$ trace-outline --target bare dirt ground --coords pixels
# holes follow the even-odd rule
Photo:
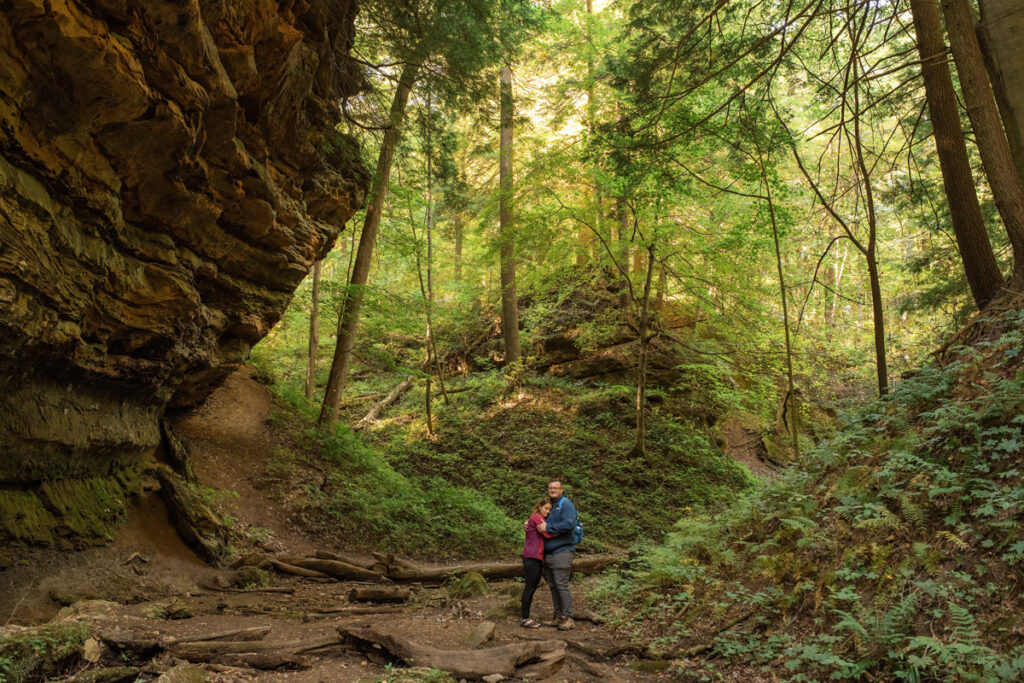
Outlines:
[[[478,647],[487,649],[531,639],[555,639],[567,643],[563,668],[542,681],[623,681],[679,679],[674,675],[636,669],[643,644],[630,644],[609,626],[580,621],[575,631],[521,629],[516,608],[519,581],[491,581],[484,596],[460,599],[449,596],[445,587],[411,584],[411,597],[394,612],[358,615],[332,613],[328,610],[352,607],[347,595],[357,583],[271,574],[261,577],[272,585],[239,589],[235,570],[211,567],[198,560],[178,537],[157,494],[146,490],[109,546],[75,553],[39,552],[27,556],[22,564],[0,573],[0,637],[18,631],[16,624],[34,624],[53,618],[62,604],[72,604],[55,619],[89,622],[100,646],[85,670],[127,664],[137,667],[139,680],[153,680],[182,660],[166,643],[186,637],[208,638],[224,632],[263,626],[262,644],[329,641],[345,626],[368,625],[421,644],[445,650],[467,649],[466,636],[485,621],[495,623],[494,637]],[[174,430],[190,449],[194,468],[202,486],[235,493],[215,494],[234,519],[236,527],[267,530],[258,543],[261,552],[308,555],[325,541],[308,537],[289,524],[289,492],[271,497],[261,482],[266,462],[279,440],[268,425],[273,403],[267,391],[243,368],[218,389],[201,409],[177,423]],[[205,662],[189,657],[215,681],[291,681],[302,682],[412,680],[378,651],[364,652],[341,638],[330,644],[300,654],[294,662],[272,670],[223,659]],[[551,600],[543,584],[534,600],[534,617],[551,616]],[[337,539],[337,549],[367,552],[374,549],[356,539]],[[588,578],[574,577],[574,597],[584,607]],[[138,651],[139,642],[161,643],[157,650]]]

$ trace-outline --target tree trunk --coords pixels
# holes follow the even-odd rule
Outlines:
[[[630,285],[629,275],[630,267],[629,250],[630,246],[629,233],[629,217],[624,199],[620,198],[617,202],[617,212],[619,220],[616,243],[617,256],[622,272],[622,290],[619,296],[619,307],[625,309],[629,303],[629,294],[628,289]]]
[[[371,264],[373,251],[389,181],[394,154],[402,132],[402,126],[407,104],[422,58],[417,50],[416,54],[403,68],[390,110],[389,118],[373,179],[365,214],[364,223],[352,272],[349,291],[340,315],[336,346],[318,424],[322,426],[336,420],[342,394],[347,378],[358,321],[358,317]]]
[[[780,289],[785,341],[787,377],[788,388],[786,398],[790,416],[789,425],[795,458],[800,458],[797,414],[798,408],[796,400],[793,367],[793,355],[791,343],[787,295],[776,216],[771,190],[763,163],[759,157],[761,177],[767,199],[773,238]]]
[[[1004,282],[995,259],[982,217],[969,162],[963,133],[960,124],[953,84],[945,58],[946,48],[942,41],[939,15],[935,0],[910,0],[919,53],[922,61],[922,73],[946,195],[948,199],[954,230],[969,286],[979,308],[983,308],[996,294]]]
[[[411,589],[407,587],[391,586],[385,587],[354,587],[349,591],[348,598],[349,602],[404,602],[408,600],[411,595]]]
[[[497,674],[507,678],[520,678],[519,672],[529,663],[539,659],[543,661],[549,656],[556,657],[555,665],[564,662],[566,643],[559,640],[533,640],[516,642],[481,650],[443,650],[418,643],[396,634],[376,627],[338,626],[338,633],[361,649],[375,653],[385,652],[396,658],[417,666],[435,668],[449,673],[456,679],[479,680],[492,674]],[[549,671],[554,672],[560,667],[554,665]]]
[[[393,403],[412,387],[414,380],[413,376],[409,376],[404,379],[390,392],[383,399],[373,406],[367,414],[352,427],[357,431],[365,428],[375,422],[383,411]]]
[[[321,261],[317,261],[314,265],[311,298],[310,323],[305,394],[307,399],[312,399],[314,392],[317,354],[319,343],[319,293],[321,273]]]
[[[1010,147],[1006,137],[984,64],[984,60],[975,30],[975,22],[966,0],[942,0],[951,48],[959,76],[964,99],[986,175],[1014,252],[1015,272],[1024,272],[1024,189],[1017,175]]]
[[[884,312],[881,294],[877,261],[873,248],[866,257],[868,268],[872,302],[874,337],[876,360],[876,372],[879,391],[879,395],[885,395],[888,389],[884,321]]]
[[[461,216],[455,216],[453,219],[454,243],[454,280],[457,282],[462,282],[464,228]]]
[[[870,174],[864,159],[863,142],[860,126],[860,112],[859,87],[855,86],[853,120],[855,151],[857,167],[864,185],[864,195],[869,233],[867,247],[864,254],[867,262],[872,299],[873,324],[876,358],[876,372],[880,396],[888,392],[887,364],[885,340],[885,323],[877,261],[877,221]],[[855,83],[858,77],[858,62],[856,57],[853,61],[853,74]]]
[[[501,66],[500,79],[500,139],[499,162],[499,203],[500,275],[502,310],[502,327],[506,365],[518,362],[520,355],[515,268],[515,238],[512,203],[513,183],[512,164],[513,126],[513,102],[511,72],[510,66],[506,63]]]
[[[650,339],[649,330],[649,306],[655,262],[655,246],[652,244],[647,247],[648,256],[646,276],[642,297],[639,303],[638,329],[639,347],[637,368],[636,421],[636,429],[634,453],[639,456],[646,457],[645,438],[647,422],[646,415],[646,383],[648,350]]]
[[[1019,180],[1024,185],[1024,39],[1024,5],[1018,0],[978,0],[981,11],[981,32],[986,50],[986,60]]]
[[[665,267],[663,264],[658,267],[658,276],[655,299],[655,309],[659,312],[663,310],[667,287],[668,282],[667,277],[667,272]]]

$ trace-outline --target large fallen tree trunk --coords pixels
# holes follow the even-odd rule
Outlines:
[[[353,430],[358,431],[365,428],[375,422],[383,411],[394,402],[411,387],[414,381],[414,376],[409,376],[401,382],[383,399],[374,405],[366,415],[358,422],[354,425]]]
[[[314,558],[299,558],[287,556],[277,560],[292,566],[315,571],[343,580],[370,581],[381,582],[387,580],[383,574],[373,571],[338,560]]]
[[[521,562],[495,563],[480,563],[450,566],[421,566],[404,560],[385,566],[384,572],[388,578],[405,581],[416,581],[426,583],[442,583],[453,575],[475,572],[487,579],[514,578],[522,575],[523,569]],[[574,573],[587,574],[596,572],[614,564],[620,559],[614,556],[602,555],[604,556],[581,557],[574,560],[572,568]]]
[[[218,662],[224,664],[248,666],[261,669],[274,669],[284,665],[307,666],[306,661],[297,655],[310,651],[341,644],[340,638],[336,635],[307,640],[276,642],[230,641],[212,640],[173,644],[166,651],[173,656],[195,662]]]
[[[332,578],[330,575],[322,572],[293,565],[273,558],[267,558],[267,565],[283,573],[310,578]]]
[[[267,565],[284,572],[305,576],[321,576],[328,575],[341,580],[385,582],[389,580],[442,584],[453,576],[473,572],[478,573],[486,579],[515,578],[521,576],[523,571],[521,562],[474,563],[446,566],[427,566],[387,553],[373,552],[374,561],[326,551],[316,551],[316,557],[303,558],[287,555],[268,560]],[[581,574],[595,573],[616,563],[620,558],[610,555],[576,557],[573,563],[573,572]]]
[[[318,550],[313,553],[315,558],[341,561],[359,567],[369,570],[373,568],[375,561],[358,556],[323,550]]]
[[[402,661],[419,666],[433,667],[450,673],[457,679],[461,678],[477,680],[495,673],[511,678],[518,675],[517,670],[533,662],[544,662],[544,669],[554,672],[559,661],[564,661],[566,646],[565,642],[556,640],[525,641],[492,648],[473,650],[443,650],[416,643],[406,638],[370,627],[342,627],[337,628],[339,633],[358,647],[367,650],[379,649]]]

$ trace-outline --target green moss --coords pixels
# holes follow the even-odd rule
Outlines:
[[[0,681],[7,683],[20,683],[24,681],[45,680],[59,676],[61,680],[79,662],[83,644],[89,635],[89,629],[82,623],[52,624],[29,630],[8,638],[0,638]]]
[[[109,540],[113,527],[127,509],[129,497],[137,491],[141,475],[139,467],[135,465],[118,470],[112,476],[44,481],[39,485],[21,490],[0,490],[0,539],[39,545],[53,544],[57,537],[74,544]]]
[[[35,493],[30,491],[0,490],[0,537],[12,539],[32,544],[48,544],[53,542],[52,530],[56,523],[55,519]]]
[[[462,599],[484,595],[487,593],[488,587],[486,579],[479,572],[469,572],[450,581],[448,588],[448,597],[455,599]]]

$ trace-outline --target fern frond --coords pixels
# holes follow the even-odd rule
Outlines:
[[[947,530],[942,530],[936,533],[937,540],[941,541],[957,550],[963,551],[969,549],[969,544],[955,534]]]
[[[915,529],[921,533],[925,532],[928,522],[926,509],[922,506],[914,502],[908,495],[904,494],[899,499],[901,511],[903,516],[911,525]]]
[[[873,531],[884,529],[899,530],[902,526],[902,521],[895,515],[886,508],[881,508],[877,511],[879,516],[859,520],[853,526],[858,529]]]

